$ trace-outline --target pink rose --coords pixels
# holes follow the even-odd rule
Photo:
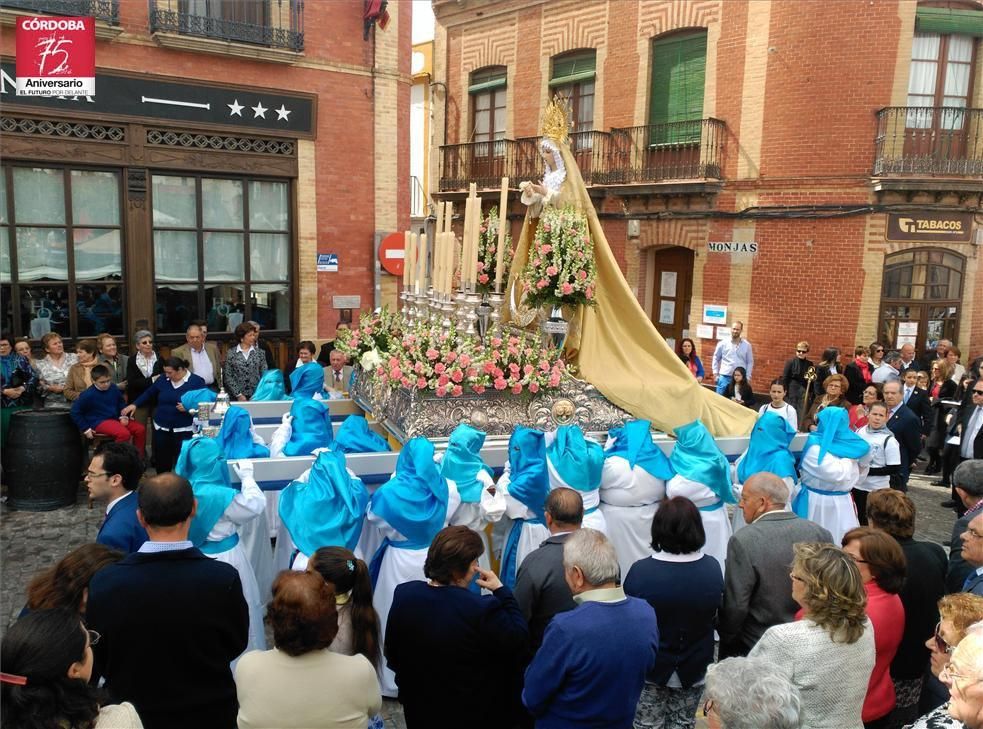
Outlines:
[[[478,371],[477,369],[473,367],[469,367],[466,372],[466,376],[473,379],[474,378],[478,375]]]
[[[549,244],[544,244],[542,247],[542,251],[545,255],[546,254],[550,253],[552,250],[552,246]]]
[[[401,369],[397,366],[390,368],[390,378],[396,380],[400,380],[403,376]]]
[[[385,371],[385,370],[383,366],[381,365],[377,366],[376,371],[377,376],[382,377],[386,376],[385,375]]]
[[[506,388],[507,384],[506,380],[501,377],[497,377],[494,382],[494,388],[497,390],[503,390]]]
[[[542,229],[544,232],[548,232],[552,229],[551,228],[550,224],[544,222],[542,225]]]
[[[483,271],[486,267],[484,262],[480,261],[479,261],[477,265],[477,271]]]
[[[581,269],[577,273],[577,277],[581,280],[585,280],[587,277],[587,273],[586,271]]]
[[[485,362],[483,368],[483,369],[486,374],[492,374],[495,370],[495,366],[493,362]]]
[[[437,382],[438,386],[445,387],[449,384],[450,381],[447,375],[439,375]]]
[[[540,389],[538,382],[532,381],[528,386],[529,391],[534,394],[538,392]]]
[[[451,395],[455,397],[460,397],[463,393],[463,388],[459,385],[455,385],[451,390]]]
[[[456,383],[460,383],[463,379],[463,374],[460,369],[456,369],[451,372],[450,377],[452,381]]]
[[[554,276],[558,274],[558,270],[556,266],[550,265],[552,266],[547,267],[546,271],[547,275],[552,276]]]
[[[593,287],[589,286],[588,286],[585,291],[585,295],[588,300],[593,299],[594,295]]]
[[[412,384],[409,378],[404,376],[400,379],[400,383],[401,383],[403,387],[408,387]]]
[[[550,369],[550,363],[544,359],[540,361],[539,366],[540,370],[547,373]]]
[[[431,360],[436,360],[439,356],[439,351],[433,348],[428,348],[426,351],[426,357]]]
[[[517,383],[511,388],[511,392],[516,395],[521,394],[522,390],[522,385]]]
[[[490,278],[488,274],[483,273],[479,275],[477,279],[479,284],[486,284],[489,282]]]
[[[491,341],[492,347],[498,348],[497,347],[501,346],[503,340],[501,338],[497,337],[493,337]]]
[[[548,280],[544,279],[542,279],[538,281],[536,285],[538,289],[542,289],[548,286]]]
[[[504,371],[500,368],[495,366],[491,374],[496,378],[503,378],[504,376]]]
[[[423,377],[418,377],[416,384],[417,388],[421,390],[426,389],[427,385],[427,380]]]
[[[477,394],[483,394],[485,391],[485,386],[478,384],[480,385],[474,385],[471,389]]]
[[[541,264],[541,259],[537,258],[536,258],[531,261],[533,267],[539,267]]]
[[[435,392],[438,397],[442,397],[446,396],[447,392],[446,388],[444,387],[438,386]]]
[[[445,373],[446,367],[443,362],[439,362],[434,365],[434,372],[439,375]]]
[[[390,357],[388,363],[391,369],[398,365],[398,359],[395,357]]]
[[[423,364],[419,362],[418,362],[413,366],[413,370],[417,375],[422,374],[423,370]]]
[[[514,375],[518,373],[519,371],[519,367],[517,363],[511,363],[510,362],[509,367],[510,372]]]
[[[470,357],[466,354],[461,354],[459,360],[459,366],[466,368],[472,363]],[[448,356],[448,360],[453,361],[450,357],[457,357],[457,352],[451,352]]]
[[[549,386],[553,388],[558,387],[560,383],[560,374],[552,374],[549,380]]]
[[[530,364],[526,364],[523,368],[523,371],[524,375],[528,376],[532,374],[533,373],[535,368]]]
[[[573,290],[573,285],[568,282],[566,282],[561,285],[561,291],[563,295],[568,295],[572,294]]]

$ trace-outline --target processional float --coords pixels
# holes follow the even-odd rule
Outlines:
[[[503,177],[499,205],[483,215],[475,184],[470,184],[460,240],[451,229],[452,204],[441,203],[434,240],[406,232],[401,311],[363,312],[357,329],[340,332],[335,344],[356,363],[351,397],[401,441],[417,436],[443,438],[464,421],[492,436],[508,436],[517,424],[548,430],[575,422],[586,432],[604,432],[634,418],[649,420],[655,429],[667,432],[699,418],[715,436],[746,436],[755,422],[755,413],[700,386],[649,320],[629,287],[611,251],[568,144],[568,108],[556,100],[547,107],[539,149],[546,169],[541,182],[522,181],[518,187],[527,209],[519,238],[513,248],[507,221],[509,179]]]

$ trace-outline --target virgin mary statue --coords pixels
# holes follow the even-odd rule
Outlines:
[[[554,101],[546,108],[540,150],[548,169],[541,183],[522,182],[522,200],[528,207],[511,268],[506,300],[511,303],[506,317],[515,325],[528,326],[536,315],[524,303],[525,295],[522,275],[544,206],[573,206],[587,218],[597,272],[594,296],[595,306],[579,306],[570,316],[570,331],[565,344],[566,360],[579,370],[580,377],[596,387],[608,400],[632,414],[635,418],[648,420],[658,429],[668,432],[695,420],[701,420],[714,436],[747,436],[756,421],[754,412],[701,386],[651,323],[630,289],[612,253],[568,143],[568,110],[562,102]]]

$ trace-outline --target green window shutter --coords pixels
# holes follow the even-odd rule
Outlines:
[[[690,124],[677,124],[671,127],[653,128],[651,135],[650,144],[689,142],[700,141],[700,120],[703,115],[707,37],[706,31],[698,31],[655,40],[653,46],[652,79],[649,124],[654,125],[664,125],[682,122],[694,122]]]
[[[918,7],[916,11],[916,30],[920,32],[931,32],[943,34],[959,34],[983,37],[983,11],[977,10],[965,10],[931,7]]]
[[[553,69],[549,85],[553,87],[594,79],[596,72],[596,54],[594,50],[569,54],[556,58],[553,62]]]
[[[471,82],[468,89],[469,94],[474,94],[493,89],[502,88],[506,86],[507,71],[506,67],[498,66],[487,68],[472,72],[471,77]]]

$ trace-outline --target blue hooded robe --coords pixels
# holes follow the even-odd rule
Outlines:
[[[319,392],[324,396],[324,368],[317,362],[310,362],[295,369],[290,375],[291,393],[288,398],[292,399],[311,398]]]
[[[333,439],[333,429],[327,404],[311,398],[295,399],[290,409],[292,430],[291,436],[284,448],[283,455],[287,456],[310,455],[316,448],[329,447]]]
[[[545,524],[544,506],[550,492],[550,484],[546,457],[545,434],[541,431],[522,426],[516,426],[509,442],[509,478],[508,493],[535,515],[530,523]],[[514,519],[502,555],[501,562],[502,582],[510,587],[514,586],[518,567],[518,544],[523,525],[528,520]]]
[[[357,453],[386,452],[392,451],[386,439],[369,429],[366,418],[358,415],[349,415],[343,421],[334,437],[334,444],[331,449],[339,450],[345,453]]]
[[[197,504],[196,513],[192,521],[188,539],[206,554],[216,554],[232,548],[239,540],[237,533],[219,542],[207,542],[207,536],[232,502],[237,491],[231,484],[226,460],[222,455],[220,446],[214,438],[196,437],[184,442],[174,472],[191,482]]]
[[[232,460],[270,457],[270,450],[267,446],[254,442],[252,435],[252,422],[250,414],[244,407],[230,407],[224,417],[220,431],[216,439],[219,443],[224,457]]]
[[[278,369],[275,368],[266,370],[261,378],[250,400],[253,401],[276,401],[286,399],[283,372]]]
[[[480,503],[481,492],[485,485],[477,476],[482,471],[493,477],[493,470],[482,461],[480,453],[487,434],[463,423],[457,426],[451,434],[441,464],[441,474],[446,478],[455,482],[463,503]]]

